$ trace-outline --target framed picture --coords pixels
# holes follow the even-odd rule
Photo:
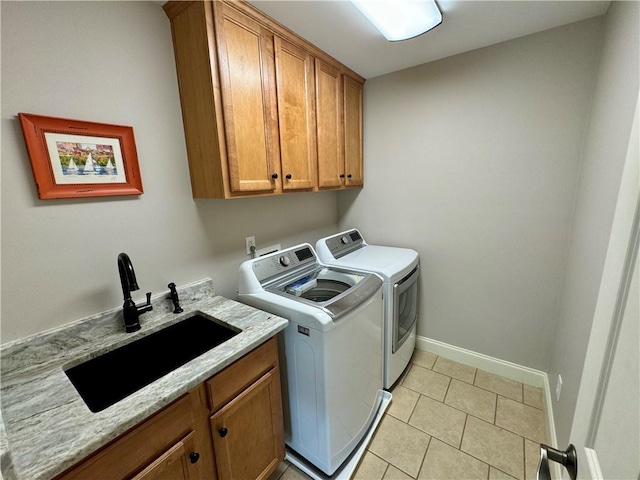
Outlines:
[[[39,199],[72,198],[123,195],[141,195],[143,191],[133,131],[132,127],[97,123],[29,114],[19,113],[20,120],[38,192]]]

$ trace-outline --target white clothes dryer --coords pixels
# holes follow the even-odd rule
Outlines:
[[[297,246],[244,262],[240,267],[239,296],[240,301],[288,319],[289,323],[282,336],[281,353],[285,426],[285,442],[288,450],[287,458],[293,460],[299,455],[326,475],[333,475],[343,463],[358,465],[352,458],[346,461],[372,433],[374,422],[378,422],[391,397],[383,390],[382,327],[382,282],[377,275],[322,265],[309,243]],[[348,478],[349,472],[339,478]]]
[[[415,250],[388,246],[368,245],[357,229],[351,229],[316,241],[316,251],[321,261],[328,265],[378,274],[383,281],[384,302],[383,353],[384,366],[383,383],[385,389],[389,389],[399,378],[408,365],[415,348],[416,338],[416,325],[418,314],[418,279],[420,274],[419,255]]]

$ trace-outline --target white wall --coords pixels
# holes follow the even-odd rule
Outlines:
[[[239,264],[245,259],[244,236],[255,235],[259,247],[281,242],[286,247],[336,232],[337,224],[336,193],[304,194],[243,200],[193,200],[191,194],[169,22],[157,2],[1,2],[2,68],[2,268],[2,343],[29,335],[121,305],[122,301],[116,261],[118,252],[129,252],[135,267],[143,298],[146,291],[162,293],[171,280],[180,286],[211,275],[218,293],[234,298]],[[17,114],[22,112],[133,126],[144,188],[143,196],[77,200],[38,200]]]
[[[554,408],[559,446],[564,447],[568,442],[586,352],[619,190],[621,177],[630,137],[639,86],[640,29],[640,4],[636,2],[613,2],[607,14],[601,58],[586,139],[569,248],[566,276],[560,304],[558,322],[548,370],[551,385],[554,389],[557,375],[562,374],[563,384],[561,400]]]
[[[579,167],[601,41],[603,21],[601,17],[543,32],[369,80],[365,86],[365,149],[366,187],[362,192],[344,193],[338,198],[340,228],[359,227],[369,242],[417,248],[422,261],[421,308],[417,334],[544,371],[548,364],[563,277]]]

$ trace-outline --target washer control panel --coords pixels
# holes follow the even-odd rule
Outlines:
[[[353,251],[366,245],[360,233],[356,228],[352,230],[329,238],[325,240],[327,247],[333,256],[333,257],[337,259]]]
[[[253,263],[252,267],[257,279],[261,282],[272,277],[286,273],[300,267],[316,263],[316,258],[315,254],[310,246],[303,246],[288,250],[280,251],[258,259]]]

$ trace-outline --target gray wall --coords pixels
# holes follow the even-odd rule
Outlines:
[[[600,69],[596,68],[605,20],[588,20],[370,80],[365,87],[366,188],[359,192],[311,194],[227,201],[191,199],[168,19],[156,3],[146,2],[1,2],[2,38],[2,290],[1,294],[2,342],[39,332],[121,304],[115,259],[120,250],[130,253],[143,291],[162,292],[170,280],[180,285],[211,275],[219,293],[234,298],[239,263],[244,260],[244,236],[256,235],[259,247],[280,241],[285,247],[335,232],[339,208],[340,228],[359,226],[369,242],[417,248],[423,261],[419,334],[503,359],[564,375],[565,387],[556,415],[562,445],[571,419],[619,181],[638,85],[638,2],[614,3],[607,17]],[[17,115],[18,111],[134,126],[145,192],[141,197],[38,201]],[[574,332],[585,332],[570,343]]]
[[[121,250],[130,253],[141,289],[136,299],[144,298],[144,292],[162,293],[170,281],[182,285],[210,276],[218,293],[235,298],[238,266],[246,258],[244,237],[255,234],[259,249],[280,241],[284,247],[336,232],[337,224],[337,193],[299,194],[259,199],[219,200],[193,200],[191,194],[169,22],[159,4],[152,2],[1,2],[2,68],[2,248],[1,335],[4,343],[121,305],[122,299],[115,258]],[[38,200],[17,113],[24,112],[123,125],[133,125],[144,188],[143,196],[77,200]]]
[[[601,16],[369,80],[365,86],[365,128],[366,186],[364,191],[339,196],[340,227],[359,226],[368,242],[412,247],[419,251],[422,263],[421,306],[417,334],[543,371],[548,365],[565,267],[583,141],[588,121],[604,21]]]
[[[559,308],[558,322],[548,370],[552,390],[554,390],[558,374],[562,374],[563,384],[561,399],[554,407],[559,446],[567,445],[597,298],[625,159],[629,142],[639,86],[640,4],[636,2],[613,2],[607,14],[602,51],[585,144],[569,249],[565,281]]]

